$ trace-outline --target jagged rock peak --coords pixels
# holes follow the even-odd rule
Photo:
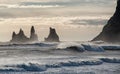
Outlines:
[[[33,25],[31,28],[31,34],[36,32],[35,31],[35,30]]]
[[[56,30],[55,29],[50,27],[50,33],[56,33]]]
[[[34,26],[31,27],[31,31],[30,40],[33,41],[38,41],[38,37],[36,33],[35,35],[35,31]]]
[[[59,38],[58,34],[57,34],[55,29],[50,27],[50,29],[49,34],[47,38],[45,38],[45,41],[50,42],[59,42],[60,41]]]
[[[29,39],[27,36],[26,37],[23,30],[21,28],[20,30],[18,34],[17,35],[14,31],[12,35],[12,40],[9,42],[16,43],[21,43],[34,42],[38,41],[38,38],[36,33],[35,35],[35,30],[33,25],[31,28],[31,32],[30,30],[31,34]]]
[[[24,30],[20,29],[19,33],[23,33],[23,31]]]
[[[16,34],[17,33],[13,32],[12,37],[16,36]]]

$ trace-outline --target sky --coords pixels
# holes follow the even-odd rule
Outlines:
[[[51,27],[55,28],[59,36],[61,41],[88,41],[92,39],[102,31],[103,26],[107,23],[108,19],[112,16],[115,10],[116,4],[116,0],[0,0],[0,41],[8,41],[11,39],[12,33],[14,30],[17,34],[18,33],[20,28],[22,28],[27,36],[28,38],[30,34],[30,28],[32,25],[35,26],[36,32],[38,35],[40,41],[43,41],[45,36],[46,37],[47,37],[49,32],[49,27]]]

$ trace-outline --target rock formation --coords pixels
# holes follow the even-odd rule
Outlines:
[[[47,38],[45,38],[45,41],[50,42],[59,42],[59,36],[57,34],[55,29],[50,27],[50,32]]]
[[[17,35],[14,31],[12,35],[12,40],[9,42],[16,43],[22,43],[31,42],[38,41],[38,38],[36,34],[35,35],[35,30],[33,26],[32,25],[31,31],[31,35],[29,39],[27,36],[26,37],[22,29],[21,28],[18,34]]]
[[[33,41],[38,41],[38,37],[36,33],[35,35],[35,31],[34,26],[31,27],[31,31],[30,40]]]
[[[18,34],[17,34],[14,32],[13,31],[12,38],[11,42],[25,42],[29,40],[30,39],[26,37],[22,29],[21,28]]]
[[[102,40],[102,41],[111,42],[120,42],[120,0],[118,0],[117,3],[117,5],[116,10],[114,14],[110,19],[107,24],[107,25],[104,26],[103,30],[98,36],[93,39],[93,41]]]

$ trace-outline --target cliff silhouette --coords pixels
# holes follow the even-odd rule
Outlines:
[[[116,10],[114,14],[109,20],[107,24],[108,25],[105,25],[101,33],[91,41],[96,41],[100,40],[108,42],[120,42],[120,0],[117,0],[117,5]]]
[[[23,30],[21,28],[20,30],[18,34],[17,35],[14,31],[12,35],[12,40],[9,42],[14,43],[20,43],[33,42],[37,42],[38,41],[38,37],[36,33],[35,35],[35,30],[33,25],[31,28],[31,32],[30,37],[29,39],[27,36],[26,37]]]
[[[58,34],[57,34],[55,29],[50,27],[50,31],[48,37],[46,38],[45,39],[46,42],[59,42],[60,41],[59,38]]]

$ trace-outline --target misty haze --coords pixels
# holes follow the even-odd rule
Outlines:
[[[0,0],[0,73],[3,74],[9,74],[7,73],[14,74],[57,74],[120,74],[120,0]]]

